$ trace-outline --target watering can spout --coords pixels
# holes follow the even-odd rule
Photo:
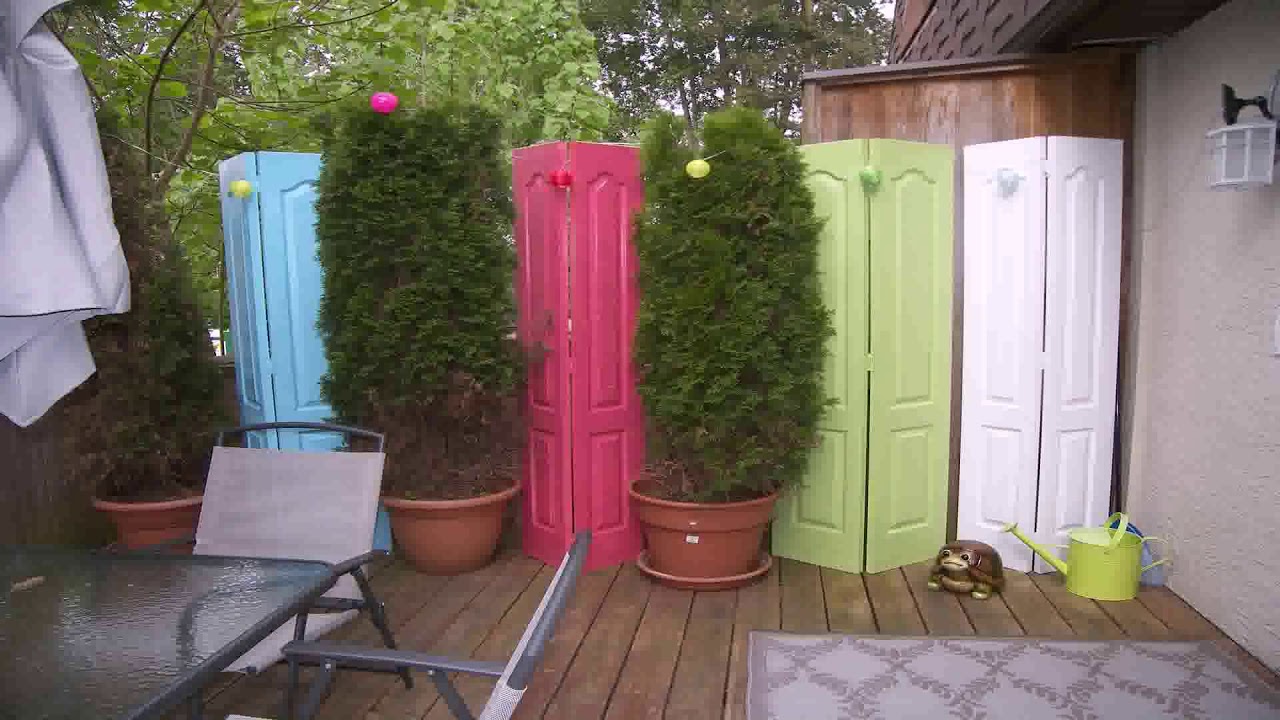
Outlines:
[[[1016,523],[1009,523],[1003,528],[1003,532],[1008,532],[1012,534],[1030,548],[1038,555],[1052,566],[1065,577],[1069,575],[1069,567],[1067,563],[1059,558],[1047,548],[1041,545],[1036,543],[1029,538],[1018,528]]]

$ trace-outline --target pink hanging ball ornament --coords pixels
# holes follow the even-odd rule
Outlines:
[[[370,98],[370,107],[376,112],[386,115],[394,111],[398,105],[399,99],[395,94],[388,92],[376,92]]]

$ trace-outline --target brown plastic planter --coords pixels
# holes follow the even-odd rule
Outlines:
[[[199,518],[203,496],[158,502],[116,502],[93,498],[92,503],[94,508],[106,514],[115,526],[120,543],[126,548],[135,549],[194,537]],[[174,546],[173,552],[190,553],[191,545]]]
[[[381,499],[389,512],[394,540],[413,566],[424,573],[436,575],[453,575],[480,569],[492,560],[500,540],[506,506],[520,490],[518,485],[498,493],[462,500],[412,500],[385,496]]]
[[[729,503],[689,503],[664,500],[644,495],[633,487],[630,494],[645,537],[646,551],[640,569],[659,582],[676,587],[699,587],[707,589],[728,589],[748,584],[768,571],[769,557],[761,552],[764,532],[771,518],[776,494],[748,501]]]

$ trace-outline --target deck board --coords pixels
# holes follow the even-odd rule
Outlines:
[[[621,720],[707,718],[745,720],[748,642],[752,630],[858,634],[955,635],[1209,640],[1279,689],[1280,679],[1166,587],[1143,588],[1135,601],[1100,603],[1069,594],[1056,574],[1030,576],[1009,571],[1005,591],[986,600],[926,590],[927,565],[916,565],[871,575],[845,573],[782,559],[761,582],[735,591],[697,593],[656,586],[630,564],[585,574],[514,717],[524,720],[570,718]],[[555,570],[510,551],[482,571],[452,578],[424,577],[397,563],[374,576],[402,647],[493,660],[509,658]],[[394,676],[342,671],[320,717],[371,720],[449,717],[422,674],[415,692],[406,692]],[[207,717],[224,717],[231,712],[279,718],[287,674],[281,664],[258,676],[223,679],[211,693]],[[478,713],[494,684],[488,679],[455,678],[459,690],[473,710]],[[335,639],[376,645],[379,637],[362,617],[335,632]]]
[[[1071,627],[1076,635],[1093,639],[1119,639],[1125,636],[1124,632],[1096,602],[1073,594],[1067,591],[1062,578],[1058,573],[1034,575],[1030,576],[1035,584]]]
[[[546,718],[602,718],[653,588],[653,584],[632,565],[625,565],[621,569],[567,674],[546,712]]]
[[[514,715],[517,720],[541,718],[563,683],[567,672],[600,611],[607,595],[620,575],[620,567],[615,566],[586,574],[578,581],[573,598],[548,646],[544,657]]]
[[[974,629],[961,605],[957,594],[946,591],[933,591],[926,588],[933,561],[918,563],[900,568],[929,634],[949,636],[975,635]]]
[[[471,657],[480,660],[506,662],[517,647],[530,618],[536,610],[555,573],[553,568],[543,565],[530,583]],[[474,714],[479,714],[493,689],[494,683],[491,679],[468,676],[457,676],[453,680],[457,689]],[[446,703],[437,702],[425,717],[431,720],[453,720]]]
[[[1069,638],[1075,634],[1072,628],[1039,589],[1030,576],[1020,572],[1007,572],[1006,577],[1006,586],[1002,594],[1002,598],[1027,636],[1058,638]]]
[[[542,567],[540,562],[524,557],[512,559],[483,592],[475,596],[430,647],[431,652],[448,657],[471,657],[495,629],[508,611],[528,588]],[[396,685],[375,707],[377,716],[389,718],[404,717],[421,718],[431,711],[439,698],[432,682],[418,682],[412,690],[405,690],[402,685]]]
[[[777,630],[781,628],[781,601],[780,574],[775,571],[770,573],[758,583],[739,589],[733,629],[733,639],[726,685],[726,705],[724,715],[725,720],[745,720],[745,709],[747,674],[747,661],[750,633],[756,630]]]
[[[737,593],[730,591],[698,592],[694,599],[674,679],[668,699],[664,717],[668,720],[704,720],[721,715],[725,704],[725,691],[732,641]]]
[[[874,612],[879,633],[891,635],[926,635],[926,628],[912,596],[911,590],[900,570],[895,569],[878,573],[865,575],[864,580]]]
[[[686,634],[694,592],[687,590],[678,590],[660,586],[653,588],[642,618],[606,714],[607,720],[661,719]]]
[[[1002,594],[993,594],[987,600],[977,600],[968,595],[961,595],[958,599],[976,634],[981,636],[996,637],[1022,636],[1026,634],[1006,603]]]
[[[1168,627],[1137,599],[1123,601],[1097,603],[1102,610],[1118,625],[1127,636],[1141,640],[1161,640],[1168,639],[1170,635]]]
[[[784,631],[799,633],[825,633],[828,629],[826,608],[820,569],[816,566],[781,557],[777,562],[780,575],[782,611],[781,627]]]
[[[519,557],[514,554],[507,554],[477,572],[450,578],[424,610],[411,617],[395,635],[399,647],[427,651],[435,648],[437,639],[461,612],[494,581],[508,570]],[[398,677],[377,673],[347,672],[343,678],[342,692],[332,692],[319,714],[318,720],[351,720],[362,717],[390,693],[407,693]],[[425,683],[419,678],[414,691],[421,691]]]
[[[828,628],[832,633],[857,634],[876,634],[875,617],[862,575],[858,574],[823,568],[821,574],[826,601]]]

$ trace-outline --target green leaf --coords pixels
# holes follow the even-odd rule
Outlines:
[[[167,97],[171,98],[184,97],[187,95],[187,86],[183,83],[177,81],[165,80],[157,84],[157,97]]]
[[[245,11],[243,15],[244,21],[251,25],[265,25],[270,23],[274,16],[274,9],[269,6],[260,6]]]

